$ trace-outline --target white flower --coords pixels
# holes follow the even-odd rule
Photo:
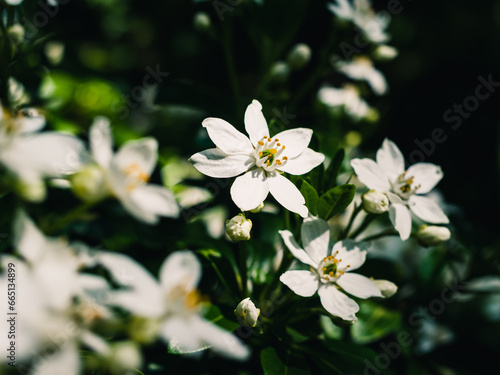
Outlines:
[[[337,242],[330,251],[329,241],[330,233],[328,225],[324,220],[308,218],[303,221],[301,236],[304,249],[300,248],[290,231],[279,231],[285,244],[295,257],[302,262],[310,266],[310,270],[298,270],[286,271],[279,279],[298,295],[308,298],[318,292],[323,307],[331,314],[346,320],[356,320],[355,314],[359,309],[358,304],[342,292],[348,293],[359,298],[382,297],[380,289],[368,278],[359,274],[350,272],[362,266],[365,261],[367,245],[349,240]]]
[[[403,241],[409,238],[411,230],[412,222],[410,211],[425,222],[437,224],[450,222],[447,217],[436,203],[431,198],[419,195],[429,193],[442,178],[443,173],[440,167],[430,163],[417,163],[413,165],[406,171],[404,158],[397,146],[391,140],[385,139],[376,156],[377,161],[369,159],[352,159],[351,164],[360,181],[369,188],[386,194],[390,202],[390,208],[389,212],[391,221]]]
[[[32,184],[36,186],[40,186],[40,181],[45,178],[59,177],[75,172],[82,164],[80,156],[84,147],[82,142],[75,137],[54,132],[36,133],[45,126],[45,119],[34,109],[23,109],[13,116],[0,107],[0,162],[16,177],[23,182],[23,186]]]
[[[396,293],[398,289],[397,285],[393,283],[390,281],[383,279],[372,279],[373,283],[379,288],[382,294],[385,298],[388,298],[392,296]]]
[[[241,322],[249,327],[255,327],[257,323],[260,313],[260,309],[256,308],[255,304],[251,300],[249,297],[240,302],[234,311],[235,315]]]
[[[441,244],[449,240],[451,236],[451,232],[448,228],[440,226],[431,226],[423,225],[418,228],[417,234],[417,238],[420,244],[424,246],[436,246]]]
[[[343,88],[323,87],[318,91],[318,97],[321,102],[328,106],[333,107],[343,106],[345,111],[348,116],[357,121],[361,119],[366,118],[370,115],[371,109],[367,103],[360,96],[359,90],[353,85],[349,84],[345,84]]]
[[[386,93],[388,89],[388,84],[383,74],[379,70],[375,69],[370,59],[364,56],[354,57],[351,62],[342,61],[338,61],[335,65],[338,71],[353,79],[366,81],[377,95],[381,95]]]
[[[284,131],[271,138],[266,121],[262,113],[262,105],[255,99],[247,108],[244,120],[249,139],[224,120],[217,118],[206,118],[202,124],[207,130],[210,137],[217,147],[193,155],[190,160],[197,169],[204,174],[212,177],[227,178],[244,174],[236,179],[231,188],[231,196],[236,205],[243,211],[248,211],[256,208],[264,201],[269,193],[285,208],[307,218],[308,212],[304,198],[294,184],[280,174],[284,172],[297,175],[305,174],[324,161],[324,155],[307,148],[312,136],[312,129],[298,128]]]
[[[137,219],[153,225],[159,221],[159,216],[175,217],[179,216],[179,208],[171,191],[162,186],[146,184],[157,162],[157,153],[158,145],[156,140],[150,137],[126,142],[117,153],[113,155],[112,144],[112,136],[109,121],[102,117],[98,117],[91,126],[90,133],[91,152],[94,159],[103,171],[107,188],[112,195],[119,199],[126,210]]]
[[[252,226],[252,221],[248,219],[243,214],[239,214],[226,221],[225,227],[226,233],[231,240],[235,242],[242,241],[246,241],[250,239]]]
[[[351,2],[348,0],[336,0],[336,3],[328,4],[329,10],[342,20],[351,21],[358,27],[366,38],[372,42],[377,43],[383,43],[389,40],[389,36],[386,31],[390,19],[382,14],[376,14],[373,10],[369,0],[355,0]]]
[[[130,258],[121,254],[107,253],[99,253],[99,261],[108,268],[118,283],[129,288],[122,291],[117,291],[110,299],[111,303],[121,307],[140,317],[143,317],[155,322],[156,332],[163,340],[172,344],[184,352],[194,352],[207,345],[220,354],[229,357],[240,359],[248,358],[249,351],[238,339],[228,332],[207,321],[200,316],[200,296],[195,288],[201,277],[201,265],[195,256],[189,251],[177,251],[167,257],[160,268],[159,283],[152,277],[149,272]]]
[[[362,195],[362,204],[364,210],[370,213],[376,214],[380,214],[389,211],[389,201],[386,195],[374,190],[370,190],[370,191]]]

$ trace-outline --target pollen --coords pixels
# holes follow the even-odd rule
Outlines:
[[[277,146],[281,146],[281,144],[279,143],[277,143]]]
[[[277,158],[276,162],[278,165],[282,165],[282,162],[278,159]]]
[[[334,275],[334,273],[333,272],[329,272],[329,276],[333,277]]]
[[[279,142],[279,139],[275,139],[276,142]]]
[[[263,153],[262,151],[260,152],[259,153],[259,157],[262,157]]]
[[[275,153],[276,155],[277,150],[273,148],[274,149],[270,149],[270,153],[274,155]]]
[[[289,159],[285,156],[284,156],[281,158],[285,161]]]
[[[260,141],[258,141],[258,143],[260,146],[264,146],[264,142]]]
[[[323,262],[326,262],[327,260],[327,258],[325,256],[323,259]]]

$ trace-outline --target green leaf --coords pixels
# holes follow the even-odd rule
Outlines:
[[[239,324],[226,318],[221,312],[219,308],[215,305],[211,304],[207,310],[204,315],[205,318],[218,326],[227,330],[232,331],[236,330],[239,326]]]
[[[260,358],[262,367],[264,371],[264,375],[281,375],[285,374],[290,375],[305,375],[310,373],[305,362],[296,356],[290,353],[286,353],[286,360],[284,361],[279,357],[275,349],[271,347],[267,347],[261,351]]]
[[[331,318],[327,316],[321,314],[320,319],[320,323],[324,333],[327,338],[339,340],[342,339],[343,335],[343,329],[333,323]]]
[[[360,303],[360,310],[358,314],[358,321],[351,326],[351,334],[353,341],[359,344],[367,344],[379,340],[388,335],[398,330],[401,325],[401,316],[399,312],[389,310],[384,307],[368,301],[364,301]]]
[[[355,193],[356,189],[354,185],[350,184],[345,184],[333,188],[329,190],[319,198],[318,205],[318,211],[319,217],[325,220],[329,219],[333,216],[341,212],[351,203],[354,198]]]
[[[326,171],[325,176],[324,187],[323,185],[324,191],[326,191],[331,188],[336,186],[337,177],[342,163],[345,156],[345,152],[344,149],[339,149],[335,155],[329,166]]]
[[[306,181],[302,181],[301,189],[300,190],[306,201],[306,205],[311,213],[311,214],[316,216],[317,214],[317,205],[319,198],[317,191]]]

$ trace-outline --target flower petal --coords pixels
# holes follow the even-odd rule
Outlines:
[[[141,173],[150,176],[157,163],[157,156],[158,144],[155,138],[149,137],[148,137],[137,140],[133,140],[126,142],[114,156],[111,162],[111,167],[119,170],[123,173],[128,167],[135,165],[139,167]]]
[[[48,244],[48,241],[27,215],[25,211],[19,210],[16,215],[14,222],[14,245],[18,252],[30,263],[35,264],[38,260],[44,256],[44,251]]]
[[[287,230],[281,230],[279,232],[285,244],[292,254],[299,260],[303,263],[310,265],[316,268],[318,265],[319,261],[315,262],[298,244],[295,240],[292,233]]]
[[[259,141],[265,136],[269,137],[269,131],[267,123],[263,115],[262,110],[262,106],[260,102],[254,99],[251,104],[247,107],[244,118],[245,128],[250,137],[252,144],[256,147]]]
[[[321,219],[310,218],[306,218],[303,222],[301,229],[301,233],[302,243],[308,255],[314,262],[313,266],[317,267],[320,261],[327,255],[329,249],[330,231],[327,222]]]
[[[381,148],[377,152],[376,156],[377,164],[385,171],[387,176],[392,179],[396,178],[404,172],[405,168],[405,163],[404,158],[401,152],[395,143],[386,138],[383,142]]]
[[[318,92],[318,99],[325,104],[332,107],[340,106],[345,104],[346,98],[346,91],[343,89],[331,87],[322,87]]]
[[[337,265],[341,269],[349,265],[348,270],[349,271],[355,270],[363,265],[366,259],[367,251],[371,244],[364,242],[357,242],[351,239],[347,239],[338,242],[333,246],[332,251],[332,255],[336,254],[336,258],[342,261]]]
[[[105,168],[109,165],[113,155],[112,145],[113,143],[112,136],[109,119],[100,116],[95,118],[93,123],[90,128],[90,146],[93,157],[97,163],[101,166]]]
[[[295,158],[289,159],[285,165],[278,169],[282,171],[294,175],[301,175],[307,173],[319,165],[324,161],[325,157],[323,154],[316,152],[311,149],[307,148],[305,151]]]
[[[381,192],[389,191],[390,185],[387,179],[383,169],[374,161],[370,159],[365,158],[363,159],[354,159],[351,161],[351,165],[358,177],[358,179],[370,189],[377,190]]]
[[[441,167],[431,163],[418,163],[409,167],[407,173],[408,176],[412,176],[414,181],[415,186],[420,186],[417,191],[418,194],[425,194],[431,191],[439,182],[443,177],[443,173]]]
[[[313,133],[312,129],[304,128],[296,128],[294,129],[286,130],[275,135],[275,139],[276,138],[280,140],[278,141],[286,147],[284,154],[290,159],[295,158],[304,152],[307,148],[310,142]]]
[[[243,211],[248,211],[253,209],[260,205],[266,198],[269,192],[268,180],[263,170],[259,169],[255,169],[246,173],[242,176],[236,178],[230,190],[231,196],[235,204]]]
[[[163,263],[160,270],[159,276],[163,291],[167,294],[171,290],[181,285],[184,291],[193,291],[198,284],[201,277],[201,267],[200,263],[196,257],[191,251],[185,250],[181,251],[176,251],[168,256]]]
[[[390,204],[389,216],[391,221],[397,231],[399,232],[401,240],[404,241],[410,237],[412,226],[412,221],[411,217],[410,212],[407,206],[402,204]]]
[[[255,163],[255,157],[241,154],[239,155],[228,155],[221,150],[216,148],[212,149],[208,149],[193,155],[189,160],[197,170],[206,175],[211,177],[222,178],[227,178],[236,176],[250,169]]]
[[[219,148],[224,152],[231,155],[236,154],[251,154],[254,149],[250,141],[247,136],[240,132],[234,127],[226,121],[219,118],[207,118],[202,122],[202,126],[206,128],[211,139],[215,144]]]
[[[435,224],[445,224],[450,222],[448,218],[436,202],[432,199],[428,197],[413,195],[409,200],[409,206],[412,212],[421,219],[427,222]]]
[[[22,110],[26,115],[19,115],[11,120],[15,122],[16,132],[19,134],[27,134],[36,132],[40,130],[44,127],[46,122],[44,117],[35,109],[31,108],[26,108]]]
[[[305,297],[309,297],[313,295],[318,290],[319,282],[317,274],[313,272],[304,270],[295,270],[291,271],[284,272],[280,277],[280,281],[286,285],[294,292],[298,295]]]
[[[352,273],[347,272],[339,278],[336,282],[339,286],[343,288],[346,292],[359,298],[379,297],[383,297],[383,296],[380,290],[375,284],[375,283],[368,278],[360,274]]]
[[[359,307],[357,303],[353,300],[337,289],[334,285],[330,284],[324,284],[320,286],[318,292],[322,305],[331,315],[338,316],[345,320],[357,320],[355,313],[359,311]]]
[[[35,356],[33,362],[34,365],[31,369],[31,373],[39,375],[55,375],[63,373],[67,375],[76,375],[81,374],[81,365],[79,352],[76,346],[75,340],[66,339],[57,352],[49,354],[51,356],[47,358]],[[68,322],[68,327],[71,326]]]
[[[285,208],[300,215],[304,218],[308,216],[308,209],[305,205],[305,200],[304,198],[296,186],[290,180],[275,172],[267,178],[270,192],[277,201]]]

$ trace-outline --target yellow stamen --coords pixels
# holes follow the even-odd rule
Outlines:
[[[332,276],[332,278],[334,274],[333,273],[333,272],[329,272],[329,276]]]
[[[265,145],[264,144],[264,142],[260,141],[258,141],[258,144],[261,146]]]
[[[276,154],[277,150],[275,149],[270,149],[270,153],[273,155]]]

